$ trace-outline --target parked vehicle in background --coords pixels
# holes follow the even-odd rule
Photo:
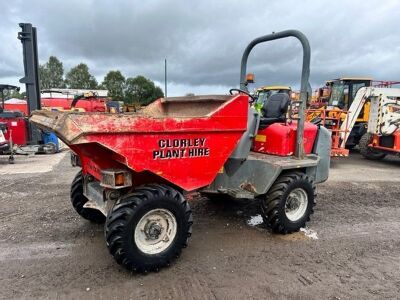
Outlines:
[[[383,159],[387,155],[396,155],[400,156],[400,89],[396,88],[369,88],[365,91],[370,103],[370,110],[367,131],[361,138],[359,144],[360,152],[365,158],[375,160]]]
[[[31,120],[37,127],[54,131],[79,157],[82,169],[76,176],[71,186],[71,202],[77,213],[84,218],[97,223],[105,223],[105,239],[110,252],[118,263],[130,270],[141,272],[156,271],[172,262],[186,245],[192,231],[192,213],[185,194],[196,191],[211,198],[223,196],[246,199],[260,199],[262,215],[266,224],[275,232],[284,234],[297,231],[308,222],[315,206],[315,184],[325,181],[328,177],[329,168],[330,134],[324,127],[305,122],[306,95],[309,84],[310,47],[307,38],[299,31],[289,30],[260,37],[249,44],[243,53],[240,74],[240,89],[230,89],[230,95],[172,97],[159,99],[137,112],[128,114],[70,113],[44,110],[33,112]],[[262,117],[251,105],[256,98],[247,91],[246,73],[248,56],[256,44],[287,37],[296,37],[303,46],[303,61],[301,83],[301,99],[297,116],[286,113],[290,102],[289,94],[279,93],[272,95],[264,105]],[[269,144],[264,147],[260,144],[267,140]]]
[[[376,81],[371,78],[345,77],[327,81],[325,87],[318,90],[316,97],[314,97],[307,112],[307,120],[312,122],[319,123],[331,130],[332,134],[332,145],[331,156],[349,156],[349,150],[360,144],[362,137],[367,133],[370,116],[370,106],[371,104],[369,100],[363,101],[364,97],[363,93],[361,89],[366,87],[383,88],[390,88],[394,85],[400,83],[395,81]],[[352,114],[350,123],[347,115]],[[353,115],[357,110],[357,116]],[[344,139],[347,143],[342,143]]]

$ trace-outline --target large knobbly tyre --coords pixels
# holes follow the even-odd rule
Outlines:
[[[386,154],[375,150],[369,146],[371,140],[371,136],[367,133],[365,133],[361,138],[359,142],[359,146],[360,152],[364,158],[371,160],[378,160],[383,159],[386,155]]]
[[[315,205],[315,184],[307,175],[301,172],[293,172],[280,175],[268,192],[265,198],[261,202],[261,209],[264,222],[269,227],[275,232],[283,234],[294,232],[305,226],[306,222],[310,220],[310,216],[313,212],[313,208]]]
[[[99,211],[95,209],[88,208],[84,208],[84,204],[89,200],[83,195],[83,180],[82,171],[79,171],[72,182],[70,195],[72,204],[77,213],[83,218],[95,223],[101,224],[105,222],[106,217]]]
[[[187,246],[187,241],[191,234],[191,229],[193,221],[190,206],[180,192],[166,185],[158,184],[149,184],[137,188],[131,193],[120,198],[107,216],[105,231],[107,246],[117,262],[129,270],[143,273],[144,272],[157,271],[161,268],[169,265],[173,260],[179,256],[183,248]]]

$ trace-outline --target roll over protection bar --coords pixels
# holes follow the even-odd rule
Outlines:
[[[248,91],[246,81],[247,62],[250,53],[257,44],[270,41],[290,37],[296,37],[300,42],[303,49],[303,57],[301,78],[300,103],[298,114],[299,116],[297,126],[295,157],[301,160],[305,156],[303,140],[304,132],[305,112],[308,96],[310,68],[310,63],[311,51],[308,39],[303,33],[297,30],[287,30],[259,37],[250,42],[243,53],[241,62],[240,79],[240,89]]]

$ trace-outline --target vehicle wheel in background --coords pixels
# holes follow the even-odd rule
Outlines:
[[[371,160],[379,160],[383,159],[386,155],[386,154],[369,147],[369,145],[371,141],[371,136],[367,133],[365,133],[361,138],[359,142],[359,146],[360,152],[364,158]]]

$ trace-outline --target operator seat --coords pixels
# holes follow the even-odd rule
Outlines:
[[[262,115],[260,119],[260,128],[262,129],[266,127],[271,124],[279,122],[285,122],[289,104],[290,100],[289,96],[285,93],[277,93],[270,96],[268,100],[265,102],[261,110]]]

